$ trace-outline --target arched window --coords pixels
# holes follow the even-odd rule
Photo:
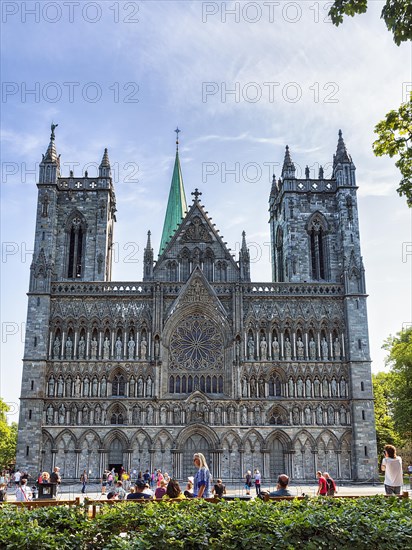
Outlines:
[[[219,376],[218,381],[218,387],[219,393],[223,393],[223,377],[221,376]]]
[[[180,263],[180,269],[181,277],[180,277],[182,282],[186,282],[189,277],[190,273],[190,254],[188,250],[184,249],[181,254]]]
[[[125,394],[125,380],[123,375],[120,374],[115,376],[114,377],[112,384],[112,396],[124,396]]]
[[[184,375],[182,376],[181,393],[186,393],[187,391],[187,383],[186,376]]]
[[[124,423],[124,418],[123,413],[120,407],[116,406],[115,407],[112,412],[110,419],[110,423],[116,425],[123,425]]]
[[[85,223],[80,214],[76,214],[71,219],[67,227],[68,236],[67,259],[67,277],[73,279],[82,277],[84,272],[84,263],[83,259],[84,255],[85,245],[86,228]]]
[[[326,257],[327,257],[326,250],[326,225],[325,221],[321,215],[317,214],[311,220],[309,224],[308,230],[310,241],[311,276],[313,280],[327,280]]]
[[[277,231],[276,240],[276,248],[275,255],[276,253],[277,281],[280,282],[284,282],[284,266],[283,243],[283,231],[280,226]]]
[[[173,282],[179,281],[178,280],[178,265],[176,261],[171,261],[167,264],[168,276],[167,274],[168,281]]]
[[[213,282],[213,265],[214,257],[213,252],[209,249],[207,249],[205,254],[204,261],[203,269],[205,277],[209,282]]]
[[[180,384],[181,380],[180,382],[180,376],[177,376],[176,379],[176,385],[175,389],[176,393],[181,393]]]
[[[169,391],[170,393],[174,393],[174,377],[172,376],[170,376],[169,381]]]
[[[206,381],[206,393],[211,393],[211,377],[209,376],[207,376]]]

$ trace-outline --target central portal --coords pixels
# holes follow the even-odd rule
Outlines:
[[[210,470],[213,471],[210,462],[210,453],[209,444],[207,440],[201,435],[196,434],[189,437],[186,441],[184,446],[183,457],[183,480],[186,481],[188,476],[194,476],[197,470],[193,462],[193,455],[196,453],[202,453],[205,457]]]

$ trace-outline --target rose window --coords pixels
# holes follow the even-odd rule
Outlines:
[[[223,368],[223,348],[222,337],[215,323],[200,315],[194,315],[183,320],[176,328],[171,336],[170,347],[170,354],[171,358],[170,365],[171,369],[188,370],[202,370],[211,369],[215,370]]]

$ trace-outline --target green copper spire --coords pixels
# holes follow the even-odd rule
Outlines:
[[[176,155],[172,179],[165,218],[161,240],[159,254],[160,255],[163,251],[167,243],[179,225],[187,209],[186,199],[185,194],[180,164],[178,147],[179,143],[178,135],[180,131],[177,127],[175,131],[177,136],[176,139]]]

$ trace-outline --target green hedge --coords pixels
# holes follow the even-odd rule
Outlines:
[[[86,519],[84,507],[60,507],[40,508],[30,511],[10,505],[3,506],[0,510],[0,548],[21,550],[64,549],[94,550],[105,549],[196,549],[209,548],[225,550],[246,548],[251,549],[335,549],[368,550],[389,547],[412,548],[412,502],[406,499],[388,498],[378,496],[373,498],[343,499],[315,498],[310,500],[270,502],[255,501],[249,502],[239,501],[214,504],[202,501],[183,501],[179,503],[152,503],[141,505],[134,503],[120,503],[105,508],[94,520]]]

